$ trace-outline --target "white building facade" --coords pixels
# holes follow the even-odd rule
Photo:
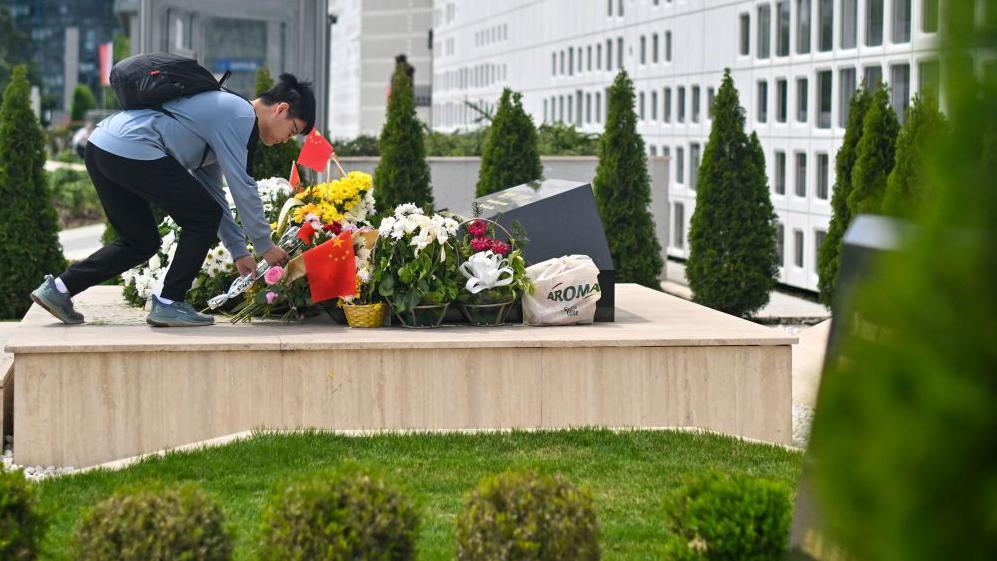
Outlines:
[[[757,131],[765,152],[771,197],[779,219],[781,283],[810,290],[817,290],[817,250],[829,226],[835,155],[842,141],[850,95],[862,81],[889,83],[895,109],[901,114],[917,91],[929,88],[936,96],[939,71],[937,43],[938,0],[510,0],[487,2],[472,0],[438,0],[434,1],[433,97],[432,127],[444,131],[473,128],[477,114],[464,101],[493,108],[504,86],[523,92],[525,106],[536,122],[569,122],[588,132],[601,132],[606,114],[606,91],[619,69],[626,69],[634,81],[639,125],[650,155],[671,156],[669,255],[687,257],[689,222],[695,207],[696,174],[711,127],[709,107],[726,67],[730,68],[746,114],[748,131]]]
[[[417,109],[420,118],[426,122],[430,120],[431,62],[428,39],[432,20],[432,0],[329,0],[329,11],[334,22],[330,28],[330,75],[329,104],[330,110],[329,135],[332,140],[351,139],[361,135],[379,136],[384,123],[391,77],[395,67],[395,56],[405,54],[409,63],[415,68],[415,90]]]

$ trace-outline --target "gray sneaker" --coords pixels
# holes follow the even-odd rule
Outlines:
[[[70,295],[60,292],[56,286],[52,275],[46,275],[41,285],[30,294],[31,299],[37,304],[61,321],[66,324],[80,324],[84,322],[84,316],[74,310]]]
[[[214,317],[210,315],[199,313],[187,302],[175,301],[171,304],[164,304],[157,297],[152,296],[152,309],[146,321],[149,325],[156,327],[182,327],[205,326],[214,324]]]

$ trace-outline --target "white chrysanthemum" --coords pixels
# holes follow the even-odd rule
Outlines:
[[[159,270],[162,265],[160,256],[157,252],[151,259],[150,258],[148,267],[150,271],[155,271]]]

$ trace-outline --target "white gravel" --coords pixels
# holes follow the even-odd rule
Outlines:
[[[14,463],[12,444],[12,438],[8,435],[4,440],[4,449],[2,457],[2,468],[4,471],[23,470],[26,479],[33,481],[39,481],[47,478],[64,475],[74,472],[76,468],[72,466],[63,467],[47,466],[20,466]]]

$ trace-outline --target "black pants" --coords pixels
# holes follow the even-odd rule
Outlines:
[[[174,259],[165,278],[161,297],[173,300],[183,300],[211,247],[216,243],[222,208],[196,179],[172,157],[146,161],[119,157],[88,143],[85,152],[86,166],[109,221],[121,238],[102,248],[84,260],[73,264],[60,276],[70,293],[74,295],[147,261],[159,250],[161,239],[150,203],[166,211],[182,229]]]

